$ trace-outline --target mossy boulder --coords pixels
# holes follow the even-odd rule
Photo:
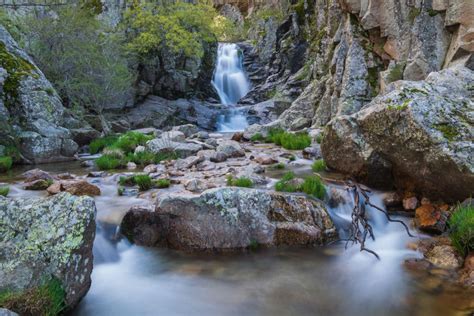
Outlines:
[[[75,306],[87,292],[90,286],[93,260],[92,247],[95,234],[95,216],[96,210],[94,200],[89,197],[77,197],[64,192],[49,198],[23,198],[13,199],[0,197],[0,292],[18,295],[39,289],[52,279],[58,280],[64,292],[64,303],[66,308]]]
[[[352,115],[339,116],[328,124],[322,144],[323,157],[330,168],[349,174],[364,182],[377,187],[394,187],[415,191],[430,197],[447,201],[463,200],[473,194],[474,182],[474,103],[472,97],[472,88],[474,84],[474,72],[465,67],[457,67],[431,73],[425,81],[399,81],[388,86],[386,94],[376,98],[359,112]]]

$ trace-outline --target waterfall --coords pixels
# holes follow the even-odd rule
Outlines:
[[[243,55],[237,44],[227,43],[219,43],[217,64],[212,83],[219,95],[221,103],[229,108],[227,113],[219,116],[217,126],[217,130],[222,132],[243,131],[248,125],[247,119],[243,112],[235,107],[238,101],[247,94],[250,89],[250,83],[243,69],[242,60]]]

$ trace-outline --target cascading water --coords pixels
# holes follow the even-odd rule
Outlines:
[[[217,131],[226,132],[241,131],[245,129],[248,125],[246,117],[242,111],[234,107],[240,99],[247,94],[250,89],[250,83],[244,71],[242,63],[242,52],[236,44],[226,43],[219,43],[217,65],[212,83],[216,89],[220,98],[221,103],[228,106],[229,110],[227,114],[218,116]]]

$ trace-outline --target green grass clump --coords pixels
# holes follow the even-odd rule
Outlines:
[[[4,157],[0,157],[0,172],[5,172],[11,169],[12,165],[13,165],[13,161],[11,157],[7,156],[2,156]]]
[[[324,134],[320,134],[318,135],[317,135],[316,139],[315,139],[318,144],[321,144],[324,136],[322,135]]]
[[[159,179],[155,181],[155,186],[160,189],[166,188],[170,187],[171,183],[169,179]]]
[[[133,178],[134,182],[138,185],[140,191],[146,191],[152,188],[153,186],[153,182],[150,176],[145,174],[141,174],[139,175],[135,175]]]
[[[290,162],[291,161],[295,161],[296,159],[297,158],[293,155],[288,158]]]
[[[319,199],[323,198],[326,192],[325,187],[320,178],[316,176],[309,176],[305,178],[303,183],[300,188],[301,191],[309,195],[311,195]]]
[[[147,151],[142,151],[144,152],[130,153],[127,156],[127,160],[135,163],[140,166],[144,166],[155,163],[157,159],[156,155],[151,152]]]
[[[454,247],[464,256],[470,251],[474,250],[474,207],[472,206],[458,207],[451,216],[448,223],[450,228],[450,236]]]
[[[125,192],[125,188],[123,186],[119,186],[117,189],[117,192],[118,196],[123,196],[124,192]]]
[[[249,139],[253,142],[260,142],[265,140],[265,139],[261,133],[257,133],[255,134]]]
[[[13,311],[21,315],[36,315],[53,316],[60,315],[64,310],[66,306],[65,299],[66,294],[60,281],[56,278],[52,278],[39,287],[33,288],[20,292],[7,290],[0,292],[0,306]]]
[[[97,167],[101,170],[107,170],[116,169],[124,166],[122,159],[119,159],[115,157],[104,155],[94,161]]]
[[[244,187],[249,188],[254,186],[252,185],[254,185],[252,180],[246,177],[234,178],[234,177],[230,175],[228,176],[227,177],[227,185],[229,186]]]
[[[117,138],[117,136],[108,136],[100,138],[99,138],[92,141],[89,145],[89,152],[92,154],[96,154],[106,147],[111,146],[116,142]]]
[[[305,178],[303,184],[297,184],[294,182],[295,176],[293,172],[287,172],[275,185],[275,190],[282,192],[302,192],[320,199],[324,197],[326,191],[324,185],[319,177],[315,176],[309,176]]]
[[[273,166],[274,169],[278,169],[280,170],[285,169],[285,165],[282,163],[278,163]]]
[[[326,166],[327,168],[325,161],[322,159],[318,159],[320,160],[316,160],[312,165],[312,169],[314,172],[318,172],[326,170]]]
[[[278,181],[275,185],[275,190],[281,192],[295,192],[299,191],[299,187],[292,183],[290,182],[295,179],[295,176],[293,172],[288,172],[283,175],[282,179]]]
[[[0,186],[0,196],[4,196],[5,197],[9,194],[10,188],[7,186]]]
[[[145,145],[147,141],[153,139],[153,136],[150,136],[137,132],[130,131],[120,136],[117,140],[113,145],[113,147],[119,148],[123,150],[125,153],[129,153],[134,151],[136,147],[141,145]]]
[[[267,141],[283,147],[283,148],[291,150],[300,150],[310,146],[311,142],[310,136],[306,133],[290,133],[283,130],[284,129],[276,128],[278,129],[273,129],[269,131],[269,136],[267,137]]]

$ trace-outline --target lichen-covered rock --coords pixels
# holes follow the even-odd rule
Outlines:
[[[20,291],[36,287],[53,276],[60,281],[66,293],[65,301],[68,307],[75,306],[87,292],[90,286],[93,260],[92,247],[95,234],[95,214],[96,210],[94,201],[88,197],[75,197],[65,192],[49,198],[25,198],[11,199],[0,197],[0,291],[7,290]]]
[[[0,25],[0,97],[1,101],[0,106],[0,144],[17,146],[21,152],[24,163],[41,163],[66,160],[71,160],[79,147],[73,139],[73,135],[66,127],[73,121],[77,121],[62,105],[60,97],[49,82],[27,54],[21,50],[5,28]]]
[[[62,180],[56,182],[48,187],[47,192],[51,195],[57,194],[61,192],[67,192],[73,195],[80,196],[86,195],[91,196],[98,196],[102,194],[100,188],[92,184],[85,180]]]
[[[340,116],[330,122],[326,129],[322,145],[323,156],[328,166],[341,172],[349,174],[366,183],[380,187],[389,187],[394,185],[402,189],[415,190],[426,196],[447,201],[462,200],[470,196],[474,185],[474,103],[472,97],[472,87],[474,83],[474,72],[464,67],[457,67],[430,74],[426,80],[417,82],[402,81],[392,84],[386,94],[378,97],[356,114],[348,116]]]
[[[139,244],[150,246],[158,246],[163,245],[171,248],[191,251],[196,250],[225,250],[240,249],[260,245],[267,247],[286,245],[308,245],[323,244],[336,238],[337,234],[334,226],[322,202],[305,196],[253,189],[233,188],[210,189],[198,196],[194,195],[172,194],[160,200],[154,212],[132,210],[126,214],[121,225],[122,232],[130,239]]]
[[[222,140],[219,144],[216,150],[216,152],[225,154],[228,157],[241,157],[245,156],[245,152],[242,148],[238,142],[231,140]]]

